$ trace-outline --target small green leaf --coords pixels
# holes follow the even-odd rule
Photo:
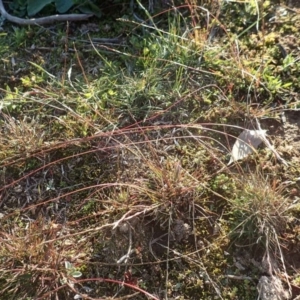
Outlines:
[[[143,50],[143,55],[146,56],[150,53],[150,51],[148,47],[144,47]]]
[[[286,88],[291,86],[293,83],[291,82],[289,82],[284,84],[283,83],[282,88]]]
[[[80,271],[74,270],[76,271],[72,271],[71,276],[75,278],[78,278],[82,276],[82,273]]]
[[[73,267],[71,263],[67,261],[65,261],[65,268],[68,269],[72,269]]]
[[[284,69],[293,64],[294,64],[295,60],[290,54],[286,56],[283,61],[283,65]]]
[[[27,5],[27,10],[28,16],[33,16],[37,14],[40,11],[47,5],[53,2],[53,0],[28,0]]]

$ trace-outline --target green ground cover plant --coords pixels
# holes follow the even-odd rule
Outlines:
[[[107,7],[100,7],[104,17],[78,23],[67,22],[43,26],[18,26],[4,21],[0,35],[0,201],[0,299],[258,299],[263,299],[262,280],[277,280],[274,299],[295,299],[299,293],[299,172],[300,168],[299,141],[299,35],[299,6],[295,3],[281,3],[274,1],[185,1],[107,1]],[[257,130],[260,126],[267,131],[267,140],[250,155],[229,165],[232,150],[238,136],[244,129]]]

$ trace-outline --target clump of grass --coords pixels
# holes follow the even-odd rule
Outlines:
[[[8,298],[14,298],[17,294],[19,299],[38,298],[46,294],[52,295],[52,297],[70,297],[70,293],[65,288],[66,286],[62,279],[69,276],[64,268],[64,262],[75,257],[74,247],[70,248],[73,243],[79,246],[78,241],[74,241],[69,240],[69,244],[65,241],[58,241],[56,238],[62,228],[61,224],[57,224],[53,222],[47,223],[42,216],[35,220],[28,218],[26,219],[23,213],[23,217],[15,217],[13,220],[14,224],[5,224],[2,220],[2,230],[0,234],[1,246],[0,244],[1,269],[1,297]]]
[[[289,212],[290,204],[291,206],[290,200],[283,195],[283,187],[277,186],[274,178],[273,184],[261,175],[250,174],[244,176],[244,178],[236,182],[237,185],[235,193],[237,193],[229,200],[232,208],[232,217],[236,223],[236,226],[232,233],[234,236],[235,242],[241,247],[260,246],[265,250],[271,246],[270,250],[275,251],[277,246],[278,238],[286,229],[287,219]]]
[[[228,198],[230,209],[228,214],[231,230],[229,234],[232,244],[232,248],[249,257],[248,267],[256,268],[260,274],[266,274],[272,278],[278,276],[290,287],[290,283],[288,277],[286,258],[284,254],[285,250],[285,246],[284,237],[288,229],[288,225],[291,219],[291,214],[292,204],[290,198],[284,194],[285,188],[276,178],[272,179],[263,176],[263,173],[252,173],[250,174],[245,174],[242,179],[235,180],[236,187],[235,192],[232,196]],[[281,283],[278,287],[277,294],[288,294],[283,289]],[[253,263],[253,259],[258,263]],[[291,293],[291,288],[288,293]]]

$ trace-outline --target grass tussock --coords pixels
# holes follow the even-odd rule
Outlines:
[[[286,230],[286,226],[288,211],[291,205],[291,201],[287,198],[283,196],[282,187],[276,187],[276,178],[271,184],[265,177],[252,175],[251,173],[250,178],[242,179],[240,188],[242,192],[238,192],[235,198],[231,200],[233,211],[239,215],[235,216],[235,220],[240,220],[240,222],[234,231],[240,241],[246,242],[245,246],[250,246],[251,244],[258,245],[260,244],[266,248],[266,245],[270,246],[270,241],[276,244],[276,235],[279,235]]]

